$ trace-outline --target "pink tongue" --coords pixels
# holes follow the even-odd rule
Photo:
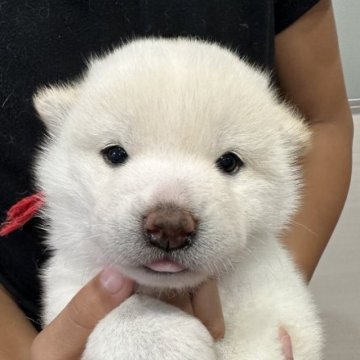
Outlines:
[[[171,261],[165,260],[159,260],[145,266],[154,271],[161,272],[167,272],[176,273],[184,270],[186,268],[181,265]]]

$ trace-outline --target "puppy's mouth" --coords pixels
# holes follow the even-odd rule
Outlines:
[[[159,256],[151,259],[145,260],[142,263],[123,268],[124,274],[133,279],[138,284],[147,288],[180,289],[196,286],[202,282],[208,277],[206,273],[192,268],[191,265],[187,265],[187,262],[184,258],[184,262],[179,259],[174,259],[169,256],[163,256]]]
[[[187,271],[186,267],[176,262],[169,259],[161,259],[163,260],[158,260],[147,264],[143,266],[146,270],[153,273],[174,274]]]

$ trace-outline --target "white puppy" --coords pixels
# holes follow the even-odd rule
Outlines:
[[[254,69],[229,51],[216,45],[193,40],[147,39],[132,42],[90,62],[88,71],[78,82],[43,89],[35,97],[35,106],[51,135],[40,153],[36,169],[39,188],[46,196],[47,204],[44,214],[49,227],[48,244],[55,253],[44,269],[44,323],[50,322],[85,283],[106,265],[115,266],[140,285],[138,292],[100,322],[90,337],[83,358],[87,360],[173,360],[177,359],[282,360],[278,331],[281,325],[290,333],[295,360],[320,360],[321,332],[314,306],[305,285],[290,258],[277,239],[298,206],[299,174],[295,164],[307,145],[310,134],[299,115],[277,100],[266,75]],[[226,327],[225,339],[215,343],[200,321],[156,299],[158,293],[167,289],[189,289],[197,286],[211,276],[218,279]]]

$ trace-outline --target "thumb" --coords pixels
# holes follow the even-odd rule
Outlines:
[[[71,360],[79,359],[84,349],[88,337],[98,322],[100,320],[113,309],[129,297],[133,290],[133,282],[125,278],[114,268],[106,268],[82,288],[58,316],[47,326],[41,331],[32,344],[31,355],[32,360],[57,360],[64,359]]]

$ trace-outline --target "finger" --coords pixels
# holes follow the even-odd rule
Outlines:
[[[279,333],[279,338],[281,342],[282,346],[282,352],[284,356],[285,360],[293,360],[293,353],[292,348],[291,339],[289,335],[284,328],[280,328]]]
[[[221,303],[216,280],[210,279],[204,283],[194,292],[192,300],[192,305],[194,314],[207,328],[215,340],[223,338],[225,333],[225,327],[224,320]]]
[[[160,299],[165,302],[171,305],[175,306],[180,309],[191,315],[193,315],[193,310],[190,295],[187,293],[166,292],[166,293],[161,294]]]
[[[100,273],[80,290],[60,314],[36,337],[31,350],[32,360],[61,360],[65,359],[70,360],[74,359],[78,360],[82,353],[88,337],[100,319],[131,295],[133,287],[133,282],[125,278],[115,269],[111,268],[107,268]]]

